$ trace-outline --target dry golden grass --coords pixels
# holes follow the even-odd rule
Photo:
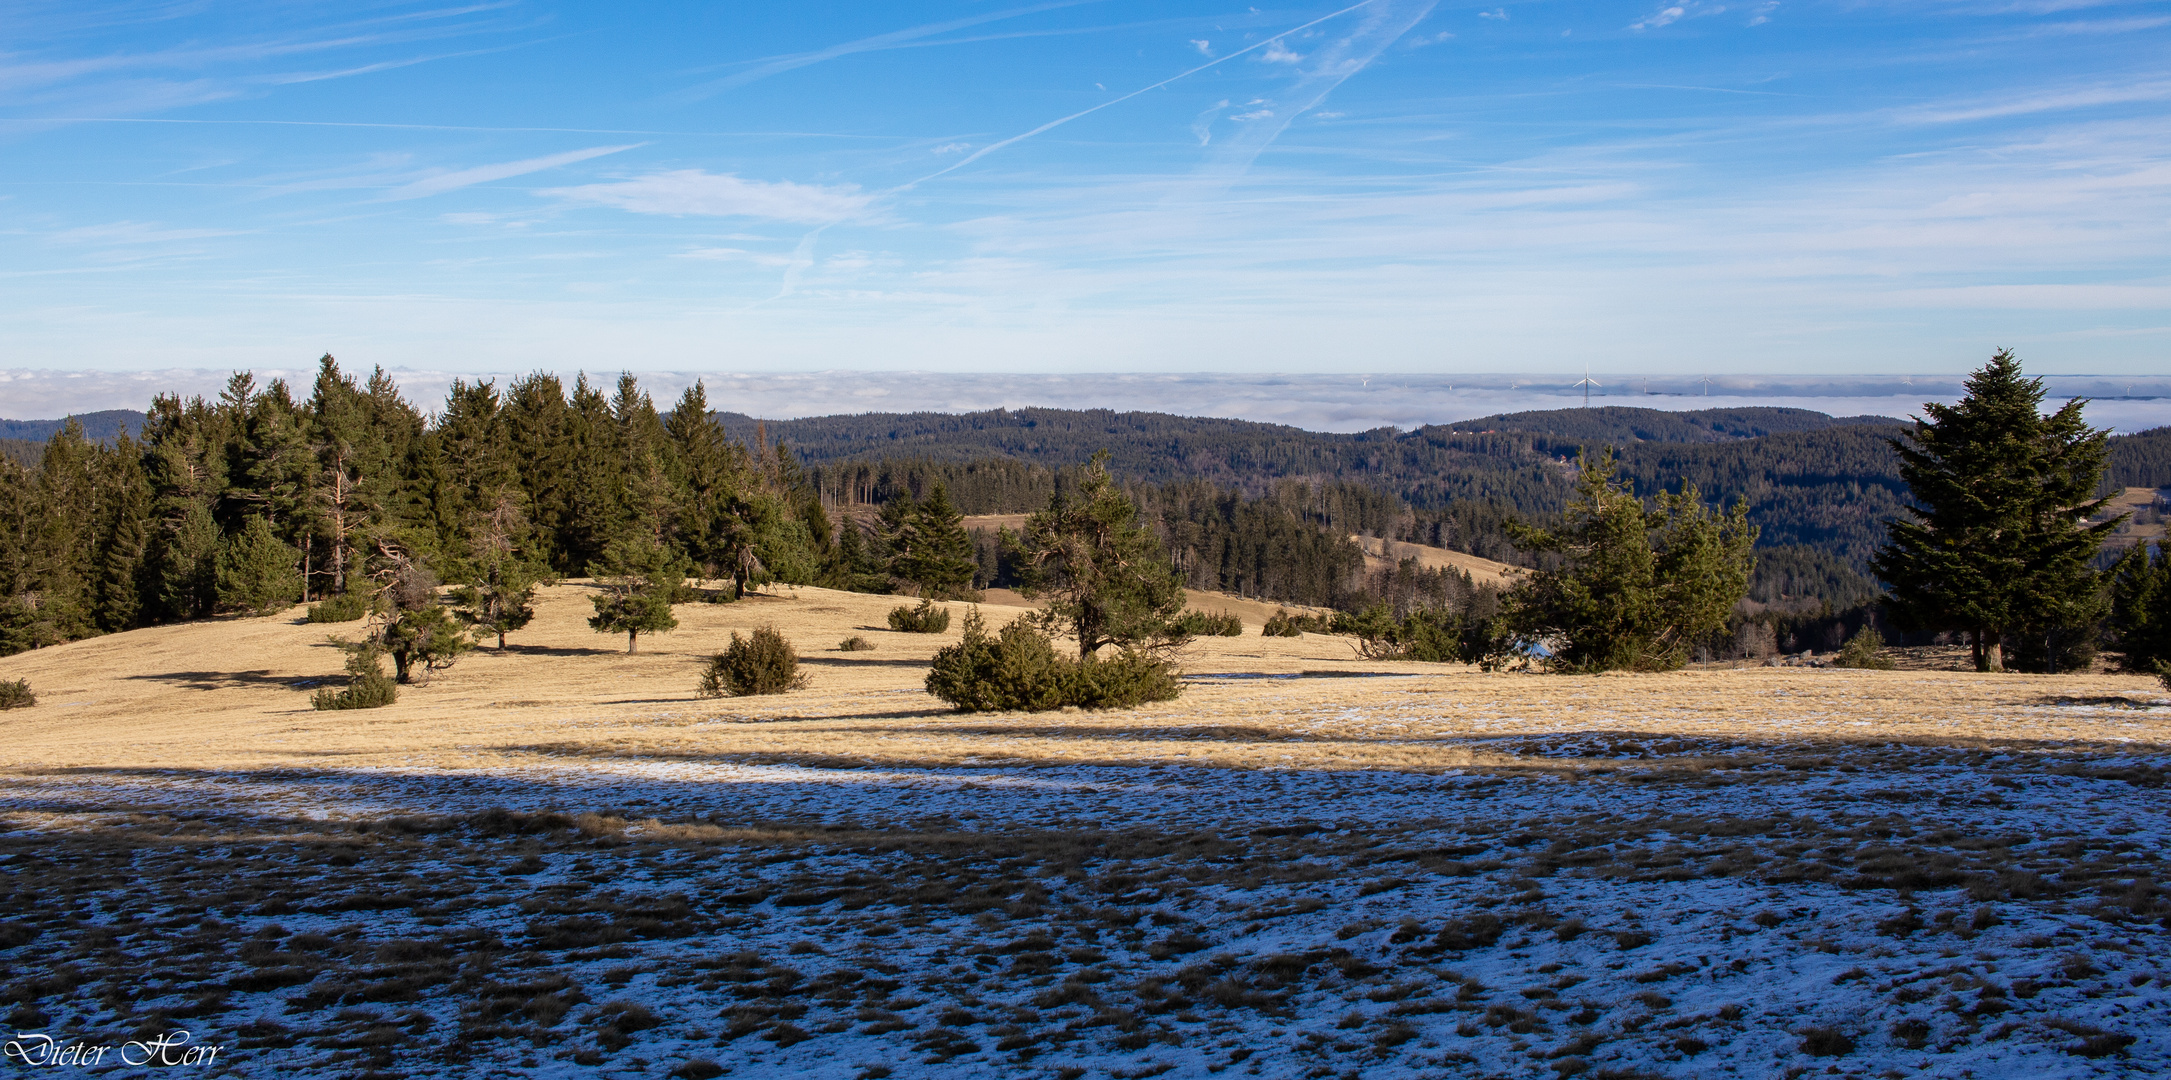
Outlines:
[[[1448,549],[1380,538],[1371,538],[1353,534],[1350,539],[1364,551],[1367,572],[1393,568],[1404,559],[1414,559],[1423,569],[1446,569],[1470,573],[1474,583],[1506,589],[1523,570],[1511,565]]]
[[[1188,648],[1182,663],[1191,680],[1181,700],[1123,713],[956,715],[919,690],[932,652],[957,636],[889,632],[883,616],[899,599],[807,588],[679,609],[680,630],[644,640],[637,656],[585,625],[591,588],[575,581],[545,591],[534,623],[504,653],[482,648],[426,686],[405,687],[396,706],[360,712],[312,712],[309,691],[340,673],[341,656],[325,639],[342,627],[302,623],[301,612],[146,629],[0,659],[0,678],[28,678],[42,704],[0,717],[8,743],[0,768],[21,774],[68,768],[505,768],[560,755],[853,764],[1104,763],[1289,768],[1614,767],[1645,754],[1691,768],[1732,756],[1886,745],[2053,745],[2096,750],[2154,750],[2165,744],[2164,711],[2131,707],[2163,700],[2156,681],[2136,677],[1759,669],[1581,677],[1481,673],[1462,666],[1360,661],[1341,637],[1206,638]],[[708,702],[693,695],[700,666],[729,636],[771,623],[798,646],[812,687],[773,697]],[[1207,595],[1194,603],[1258,616],[1239,600]],[[987,604],[988,623],[997,626],[1025,609]],[[854,634],[873,642],[873,651],[844,653],[837,643]],[[1580,735],[1580,747],[1534,747]]]

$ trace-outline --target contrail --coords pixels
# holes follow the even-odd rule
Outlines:
[[[879,198],[904,192],[962,168],[990,154],[1072,121],[1168,85],[1274,43],[1290,35],[1372,5],[1380,0],[1360,0],[1360,2],[1296,26],[1246,47],[1121,96],[1055,120],[1020,134],[989,145],[938,171],[881,192]],[[780,299],[790,294],[800,273],[813,263],[812,252],[815,240],[828,226],[824,225],[807,234],[795,249],[793,263],[786,271],[778,293],[769,300]]]
[[[677,92],[670,96],[681,99],[696,99],[723,90],[751,83],[772,75],[847,55],[898,47],[934,34],[1098,0],[1054,0],[1050,2],[900,30],[856,40],[816,51],[771,58],[748,70]]]
[[[990,154],[1074,120],[1161,88],[1245,54],[1265,47],[1288,36],[1354,11],[1370,6],[1379,0],[1360,0],[1360,2],[1287,30],[1249,46],[1124,95],[1047,123],[1028,131],[985,147],[943,169],[886,191],[885,195],[905,191],[964,167]]]

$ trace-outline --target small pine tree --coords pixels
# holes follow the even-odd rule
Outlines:
[[[724,651],[711,658],[697,687],[697,695],[708,698],[775,694],[804,688],[809,682],[808,675],[798,671],[798,657],[790,642],[770,625],[755,629],[749,639],[734,632]]]
[[[473,643],[444,607],[433,604],[402,611],[384,625],[380,635],[384,650],[394,661],[397,681],[402,684],[426,683],[432,674],[450,667],[463,655],[474,648]]]
[[[950,613],[945,609],[935,608],[931,601],[923,598],[917,607],[900,606],[892,609],[887,616],[887,623],[894,632],[932,634],[946,632],[950,622]]]
[[[277,537],[268,519],[252,516],[241,532],[227,539],[221,546],[216,566],[218,605],[221,609],[254,613],[269,613],[299,602],[302,584],[298,568],[299,552]]]
[[[456,616],[479,636],[495,636],[498,649],[504,650],[506,634],[524,628],[534,617],[533,604],[538,587],[555,582],[555,577],[545,567],[518,559],[508,552],[478,559],[470,572],[470,580],[454,589],[450,595]]]
[[[37,700],[26,678],[15,680],[0,680],[0,710],[6,710],[34,706]]]
[[[597,613],[589,619],[589,625],[599,633],[626,633],[629,654],[636,653],[639,634],[668,632],[679,625],[670,608],[690,569],[684,557],[651,539],[617,540],[606,546],[595,575],[603,593],[590,599]]]
[[[1108,472],[1106,452],[1094,455],[1073,491],[1057,491],[1048,508],[1030,517],[1010,553],[1019,570],[1023,594],[1030,599],[1047,598],[1040,618],[1044,628],[1065,630],[1075,638],[1081,658],[1090,657],[1103,646],[1151,650],[1179,642],[1183,636],[1169,625],[1185,603],[1184,591],[1153,533],[1138,523],[1137,508]]]
[[[1162,657],[1126,648],[1107,658],[1092,656],[1075,659],[1059,656],[1047,634],[1030,618],[1015,619],[990,637],[977,606],[968,611],[959,643],[938,651],[924,684],[928,692],[964,712],[1005,711],[1045,711],[1069,706],[1097,709],[1134,707],[1148,702],[1173,700],[1181,693],[1174,666]]]
[[[339,690],[326,689],[318,691],[312,698],[312,708],[322,711],[374,708],[394,704],[398,693],[396,682],[383,674],[380,661],[384,654],[382,646],[373,637],[356,643],[334,637],[331,642],[348,653],[345,669],[349,679],[347,687]]]
[[[1835,666],[1845,668],[1880,670],[1889,670],[1895,667],[1893,660],[1880,655],[1885,642],[1881,634],[1872,627],[1865,625],[1843,645],[1834,661]]]

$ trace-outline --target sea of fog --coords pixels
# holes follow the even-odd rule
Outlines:
[[[662,408],[698,379],[705,384],[712,408],[774,419],[863,412],[960,412],[1032,406],[1150,411],[1274,422],[1317,431],[1353,432],[1388,426],[1407,429],[1503,413],[1583,406],[1627,406],[1673,410],[1752,406],[1799,407],[1840,416],[1913,417],[1926,401],[1954,401],[1963,393],[1963,376],[1777,376],[1649,377],[1597,371],[1586,388],[1579,373],[1393,375],[1152,373],[1004,374],[827,371],[806,373],[636,372]],[[229,373],[196,369],[135,372],[20,370],[0,370],[0,418],[43,419],[107,409],[145,407],[157,392],[215,396]],[[2090,423],[2123,433],[2171,425],[2171,376],[2045,376],[2052,403],[2083,396]],[[394,369],[390,372],[409,398],[428,409],[441,401],[454,378],[506,381],[509,375]],[[256,372],[260,381],[283,377],[305,394],[314,366]],[[597,371],[590,377],[608,384],[617,371]]]

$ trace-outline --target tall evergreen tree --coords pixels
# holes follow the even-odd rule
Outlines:
[[[1891,606],[1904,626],[1966,633],[1978,671],[2001,670],[2006,636],[2024,634],[2054,644],[2059,632],[2088,621],[2102,608],[2102,581],[2090,565],[2105,536],[2124,518],[2084,525],[2106,502],[2095,496],[2105,468],[2107,433],[2086,426],[2081,398],[2071,400],[2047,417],[2040,411],[2046,392],[2040,379],[2027,379],[2011,350],[2002,350],[1968,379],[1964,399],[1953,405],[1929,402],[1908,438],[1892,441],[1912,496],[1911,521],[1889,521],[1889,541],[1872,563],[1890,590]],[[2059,649],[2049,647],[2044,662],[2056,667]]]
[[[962,516],[950,501],[945,484],[936,482],[924,503],[913,504],[906,495],[899,498],[907,521],[899,527],[893,544],[892,575],[910,584],[914,595],[939,599],[973,599],[971,586],[976,563],[972,542],[962,523]]]
[[[150,550],[151,489],[143,468],[141,448],[124,434],[105,458],[100,485],[105,492],[97,524],[96,575],[91,587],[94,618],[100,629],[110,632],[124,630],[140,625],[144,616],[145,571]]]

